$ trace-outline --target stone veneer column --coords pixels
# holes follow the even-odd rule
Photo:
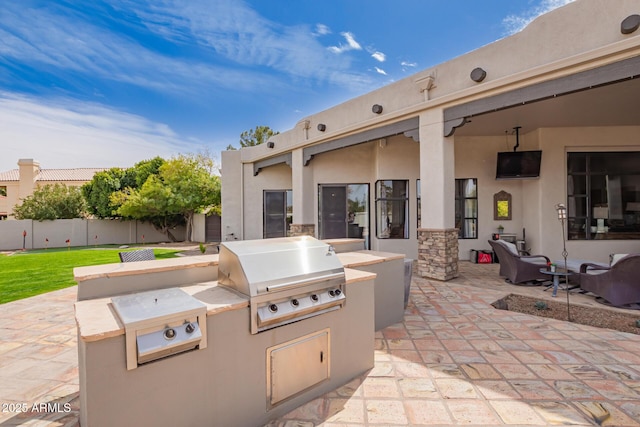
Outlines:
[[[296,236],[310,236],[315,237],[315,224],[291,224],[289,230],[289,235],[293,237]]]
[[[446,281],[458,277],[458,229],[421,229],[416,230],[418,231],[418,257],[417,268],[418,274],[422,277]]]

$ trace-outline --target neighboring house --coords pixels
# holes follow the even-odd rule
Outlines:
[[[60,183],[69,186],[80,186],[87,182],[91,181],[95,173],[105,170],[105,168],[49,169],[41,169],[39,163],[32,159],[19,159],[18,164],[19,168],[0,173],[0,189],[4,190],[5,196],[0,196],[0,219],[12,219],[13,207],[23,199],[31,195],[38,186]]]
[[[470,249],[489,249],[488,241],[501,225],[520,240],[526,228],[526,246],[553,259],[561,258],[563,235],[555,207],[559,202],[568,206],[567,247],[569,257],[605,261],[609,253],[640,252],[640,15],[640,0],[577,0],[536,19],[521,32],[301,120],[294,128],[271,138],[267,144],[222,153],[222,240],[253,239],[289,234],[310,234],[320,238],[363,237],[370,249],[402,253],[417,260],[419,275],[445,281],[458,275],[458,259],[469,259]],[[515,166],[508,165],[510,154],[498,156],[498,152],[515,152],[522,157]]]

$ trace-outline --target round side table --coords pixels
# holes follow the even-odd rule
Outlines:
[[[576,273],[569,271],[557,271],[553,272],[549,270],[545,269],[539,269],[540,273],[552,276],[553,289],[552,293],[552,297],[557,297],[557,292],[559,285],[559,278],[564,275],[565,278],[565,283],[568,290],[568,277]]]

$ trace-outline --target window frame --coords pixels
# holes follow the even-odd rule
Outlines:
[[[421,229],[421,181],[419,177],[416,181],[416,223],[417,229]]]
[[[611,200],[613,191],[608,187],[617,177],[622,181],[624,177],[635,176],[640,177],[640,167],[632,169],[635,165],[640,164],[640,151],[617,151],[570,151],[566,153],[566,178],[567,190],[566,194],[567,210],[567,239],[573,241],[606,240],[640,240],[640,212],[628,212],[628,204],[633,203],[640,203],[639,190],[625,190],[629,193],[636,193],[635,197],[624,197],[625,187],[618,187],[620,197],[618,207],[618,214],[612,219],[610,211],[614,209],[614,204]],[[631,230],[614,230],[609,233],[609,227],[622,221],[622,228],[627,228],[627,216],[632,218],[635,214],[635,221],[630,225],[635,228]],[[600,225],[605,225],[604,230],[600,229],[594,210],[602,207],[606,208],[607,215]],[[623,166],[619,160],[611,159],[607,160],[607,156],[621,156],[628,161],[627,167]],[[600,163],[600,168],[594,167],[594,163]],[[596,197],[599,191],[602,197]],[[634,156],[637,160],[629,160]]]
[[[292,198],[292,189],[285,189],[281,190],[277,189],[278,190],[263,190],[263,239],[282,237],[288,237],[290,234],[290,225],[292,221],[293,213],[293,206],[289,202]],[[267,193],[279,193],[283,194],[283,216],[284,234],[276,236],[274,235],[267,236]],[[289,207],[291,207],[291,211],[289,213]]]
[[[375,212],[376,234],[376,239],[389,240],[405,240],[410,238],[409,225],[410,218],[409,207],[409,179],[382,179],[375,182]],[[381,203],[386,203],[388,202],[400,202],[404,203],[404,216],[402,237],[392,237],[391,233],[387,236],[383,236],[380,234],[384,231],[379,228],[381,213],[379,207]],[[389,181],[393,183],[398,182],[404,183],[405,194],[401,197],[387,197],[389,196],[382,197],[380,183]]]
[[[479,211],[478,200],[478,178],[455,178],[455,220],[460,216],[461,222],[460,226],[458,229],[458,239],[470,240],[473,239],[478,239],[479,233],[479,220],[478,215]],[[460,191],[463,187],[464,183],[470,180],[473,180],[475,191],[475,197],[468,197],[464,195],[464,191]],[[465,206],[467,200],[475,200],[474,216],[467,216]],[[467,221],[471,221],[474,226],[475,236],[467,236],[464,225]]]

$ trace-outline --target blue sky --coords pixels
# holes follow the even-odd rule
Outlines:
[[[167,158],[180,153],[195,153],[205,150],[219,159],[219,152],[230,144],[238,146],[240,133],[261,124],[281,132],[292,128],[300,119],[515,33],[540,14],[565,4],[571,0],[280,0],[105,0],[22,0],[3,2],[0,14],[0,171],[15,169],[19,158],[35,158],[43,168],[57,168],[129,166],[157,155]]]

